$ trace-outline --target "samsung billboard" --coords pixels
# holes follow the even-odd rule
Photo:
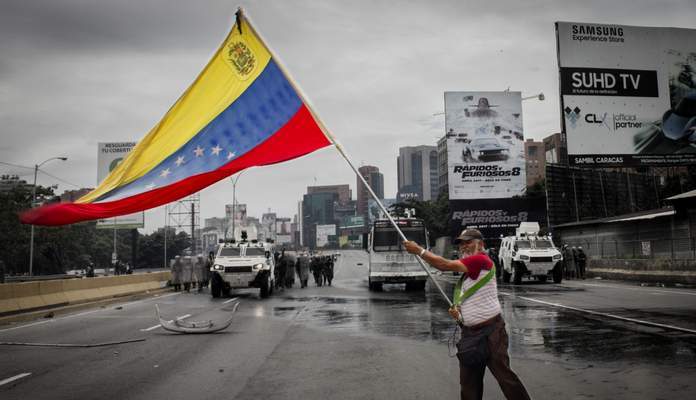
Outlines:
[[[588,166],[630,166],[691,164],[696,162],[696,29],[661,28],[567,22],[556,22],[562,121],[567,140],[570,164]]]

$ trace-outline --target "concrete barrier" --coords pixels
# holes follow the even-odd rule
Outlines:
[[[0,314],[4,312],[10,312],[15,311],[20,309],[19,304],[16,299],[14,295],[14,289],[12,284],[0,284]]]
[[[162,288],[167,281],[172,278],[169,271],[151,273],[66,280],[56,280],[0,284],[0,315],[7,315],[65,305],[76,304],[128,295]]]
[[[600,277],[606,279],[633,281],[639,282],[673,284],[696,285],[696,261],[692,260],[680,260],[674,261],[670,260],[616,259],[590,259],[586,274],[588,278]]]

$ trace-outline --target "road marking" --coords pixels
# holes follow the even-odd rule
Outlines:
[[[499,292],[501,294],[507,296],[518,297],[525,300],[542,304],[571,310],[615,319],[639,324],[648,326],[657,327],[679,331],[691,334],[696,334],[696,330],[693,330],[676,326],[663,324],[631,318],[605,313],[573,307],[555,303],[548,302],[540,300],[512,294],[511,293]]]
[[[232,298],[223,302],[222,304],[226,304],[236,300],[239,298],[237,297],[233,297],[235,298]]]
[[[153,330],[158,328],[161,327],[161,324],[159,324],[148,328],[142,329],[139,330],[143,332],[144,332]],[[176,316],[176,320],[182,320],[191,316],[190,314],[185,314],[185,315],[177,317]],[[173,320],[170,320],[166,322],[173,322]]]
[[[606,285],[586,283],[580,283],[581,285],[598,287],[611,288],[615,288],[629,290],[643,291],[650,290],[653,292],[675,294],[696,296],[696,292],[690,292],[674,290],[656,290],[650,287],[639,287],[641,288],[633,287],[627,287],[619,285]]]
[[[30,373],[23,373],[6,379],[1,381],[0,382],[0,386],[10,383],[17,380],[28,376],[32,374]]]
[[[99,309],[91,310],[85,312],[74,314],[67,315],[59,318],[53,318],[35,322],[10,328],[0,329],[0,332],[2,332],[14,330],[33,326],[59,321],[65,319],[77,317],[86,315],[102,311],[108,310],[108,308],[103,309]],[[123,304],[120,306],[130,305],[151,300],[155,300],[181,294],[179,293],[172,293],[166,295],[145,299]],[[46,310],[46,312],[50,312],[50,310]]]

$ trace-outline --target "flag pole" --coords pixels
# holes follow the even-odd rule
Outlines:
[[[249,27],[272,56],[272,58],[278,60],[277,65],[281,71],[306,105],[309,111],[326,137],[331,142],[353,171],[382,211],[396,230],[403,241],[408,240],[365,179],[356,168],[338,140],[333,136],[325,125],[315,112],[311,104],[298,85],[285,68],[280,60],[267,44],[261,35],[255,30],[251,21],[239,6],[237,13],[237,19],[239,24],[243,18],[247,20]],[[419,255],[414,256],[431,281],[435,286],[446,301],[451,308],[453,303],[433,276]]]

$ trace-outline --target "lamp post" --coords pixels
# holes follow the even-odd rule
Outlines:
[[[68,157],[53,157],[43,161],[39,164],[35,164],[34,175],[34,179],[32,191],[32,207],[34,207],[36,200],[36,188],[37,174],[40,167],[46,163],[52,160],[57,160],[66,161]],[[31,227],[30,244],[30,253],[29,272],[29,276],[33,276],[33,259],[34,237],[34,226],[32,223]]]
[[[246,170],[243,170],[239,173],[238,173],[232,181],[233,183],[233,198],[232,221],[232,233],[233,239],[235,239],[235,235],[236,205],[236,185],[239,178],[243,173]],[[224,239],[226,240],[227,238],[228,226],[225,227],[225,232]]]

